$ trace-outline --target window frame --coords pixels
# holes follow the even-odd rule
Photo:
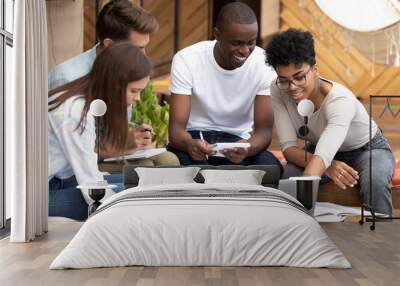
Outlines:
[[[6,214],[6,201],[5,174],[5,125],[5,105],[6,97],[5,99],[6,87],[5,77],[6,75],[6,50],[7,46],[13,48],[13,34],[6,30],[6,18],[5,11],[6,5],[5,0],[0,0],[0,11],[1,15],[0,28],[0,64],[1,62],[0,71],[0,142],[0,237],[8,234],[10,230],[10,219],[7,219]],[[13,20],[15,15],[15,2],[16,1],[12,0],[13,8]]]

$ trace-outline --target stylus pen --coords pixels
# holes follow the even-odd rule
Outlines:
[[[199,133],[200,138],[204,143],[205,141],[201,130]],[[207,154],[205,155],[207,162],[208,160],[208,155]]]

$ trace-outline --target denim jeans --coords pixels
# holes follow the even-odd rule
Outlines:
[[[76,188],[78,184],[74,176],[67,179],[52,178],[49,182],[49,216],[58,216],[65,217],[77,220],[86,220],[88,213],[88,206],[81,193],[81,190]],[[112,174],[104,177],[108,183],[117,185],[117,189],[112,189],[116,192],[119,192],[123,190],[123,181],[122,174]]]
[[[391,181],[395,164],[395,159],[388,143],[379,128],[371,142],[372,156],[372,173],[371,177],[372,183],[372,199],[371,197],[372,206],[376,212],[392,215],[392,206]],[[359,175],[358,186],[363,204],[369,204],[369,151],[370,149],[369,142],[360,148],[346,152],[339,152],[335,155],[334,160],[342,161],[350,166],[357,171]],[[285,179],[294,176],[302,176],[304,169],[293,164],[289,163],[285,169],[282,177]],[[315,151],[315,146],[308,146],[307,149],[311,152]],[[323,182],[327,180],[322,180]]]
[[[193,160],[187,153],[177,149],[168,144],[167,149],[175,154],[178,158],[182,166],[193,165],[233,165],[233,163],[226,158],[222,157],[217,157],[209,156],[207,160]],[[281,169],[283,169],[280,163],[273,154],[267,151],[263,151],[255,155],[245,158],[240,165],[278,165]],[[202,131],[203,136],[204,140],[211,144],[219,142],[235,142],[241,140],[242,138],[238,136],[231,134],[223,132],[217,131]],[[191,135],[193,139],[200,139],[200,131],[188,131]]]

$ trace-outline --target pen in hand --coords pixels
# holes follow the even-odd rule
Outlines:
[[[205,142],[202,132],[202,131],[199,132],[200,138],[203,142]],[[205,157],[208,162],[208,156],[209,155],[205,154]]]
[[[142,122],[134,122],[130,123],[131,128],[133,128],[132,132],[132,138],[134,143],[133,143],[136,149],[137,148],[143,149],[151,147],[151,145],[153,141],[153,131],[152,127]]]
[[[153,130],[150,128],[148,128],[144,127],[142,132],[147,132],[147,131],[151,133],[152,134],[153,134]]]
[[[153,133],[153,129],[143,124],[143,122],[139,121],[137,123],[136,121],[133,125],[132,123],[134,129],[141,127],[142,127],[142,131],[141,129],[142,132],[147,132],[147,131],[151,133],[152,135]]]

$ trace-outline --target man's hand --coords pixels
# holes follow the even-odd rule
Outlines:
[[[228,149],[222,150],[222,152],[221,153],[225,155],[227,159],[236,164],[240,164],[247,156],[248,155],[248,151],[247,148],[235,148],[233,149]]]
[[[340,188],[345,189],[348,187],[352,187],[357,184],[357,181],[359,177],[358,172],[344,162],[333,160],[330,167],[326,169],[325,173],[334,183],[340,187]]]
[[[151,126],[146,124],[142,124],[133,129],[130,133],[130,141],[131,141],[130,145],[134,148],[138,148],[143,149],[150,148],[152,143],[152,132],[153,130]]]
[[[227,159],[236,164],[240,164],[248,155],[248,148],[236,148],[232,149],[225,149],[220,152],[225,155]],[[236,142],[239,143],[243,142],[245,143],[249,142],[246,140],[240,140]]]
[[[211,155],[213,152],[210,145],[205,141],[198,139],[192,139],[189,144],[187,148],[188,148],[188,153],[190,157],[194,160],[204,160],[206,159],[206,155]]]

